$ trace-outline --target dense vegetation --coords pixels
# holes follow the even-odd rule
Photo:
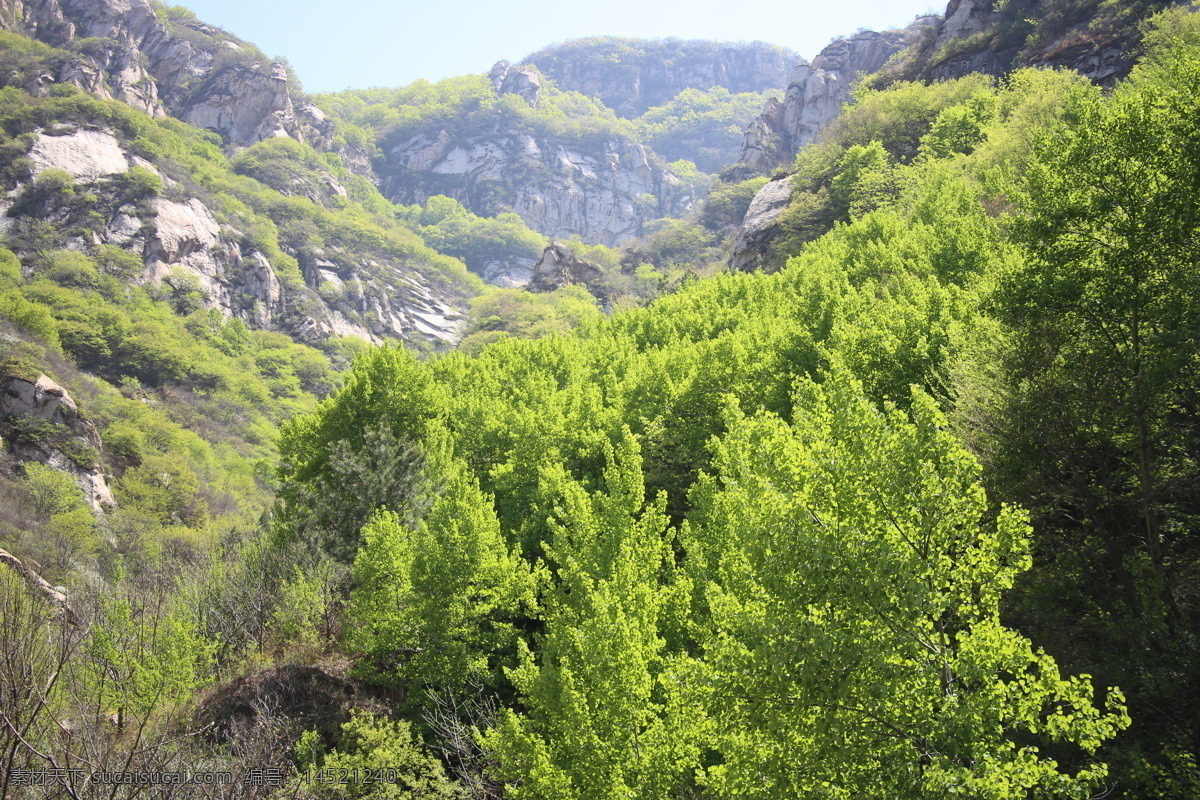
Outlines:
[[[771,92],[732,93],[720,86],[707,90],[685,89],[665,104],[651,108],[635,120],[635,130],[641,139],[670,161],[686,160],[692,162],[703,172],[712,174],[737,159],[746,127],[761,111]]]
[[[1071,73],[1022,69],[999,83],[985,77],[864,89],[828,136],[799,155],[776,273],[696,275],[720,257],[720,233],[762,182],[721,186],[699,223],[664,219],[623,254],[575,243],[576,251],[653,303],[603,312],[579,286],[541,295],[509,290],[477,294],[464,347],[438,355],[329,342],[320,351],[205,310],[185,279],[137,286],[129,254],[107,247],[64,249],[114,202],[133,206],[169,190],[146,169],[89,189],[49,170],[32,182],[14,160],[15,203],[60,214],[58,229],[15,226],[0,257],[0,379],[57,378],[100,429],[102,454],[73,450],[78,468],[102,458],[120,508],[94,515],[64,472],[26,461],[1,475],[0,544],[66,589],[73,609],[56,611],[14,571],[0,569],[0,795],[24,796],[18,769],[278,770],[281,787],[243,782],[244,797],[779,798],[1194,798],[1200,790],[1200,555],[1196,548],[1200,203],[1200,16],[1177,10],[1155,17],[1141,65],[1109,94]],[[14,153],[37,121],[103,113],[174,181],[188,180],[243,230],[277,207],[297,209],[300,228],[275,231],[273,260],[312,240],[380,231],[370,246],[420,259],[449,280],[496,248],[527,256],[539,244],[512,218],[480,219],[444,197],[414,208],[392,206],[325,156],[293,142],[262,142],[229,160],[202,135],[173,122],[152,123],[68,91],[40,100],[3,89],[0,119]],[[399,132],[411,107],[436,111],[414,88],[338,97],[356,125],[380,108]],[[394,781],[340,787],[312,779],[313,771],[395,768]],[[67,775],[64,791],[75,797],[130,796]],[[465,79],[460,97],[503,103]],[[346,182],[349,197],[327,191],[326,173]],[[19,426],[4,435],[32,440],[46,430]]]
[[[1064,57],[1079,59],[1081,63],[1088,58],[1102,59],[1107,51],[1129,54],[1138,49],[1140,37],[1139,25],[1156,13],[1173,5],[1187,5],[1185,0],[1015,0],[1000,0],[979,4],[983,28],[968,35],[951,38],[936,45],[934,28],[928,30],[923,41],[901,55],[867,81],[879,86],[897,80],[928,79],[941,66],[982,53],[991,53],[1003,63],[1011,63],[1018,67],[1061,62]]]
[[[689,87],[720,98],[729,93],[736,95],[784,87],[789,70],[800,60],[797,54],[784,48],[763,42],[732,44],[712,41],[669,38],[652,40],[609,36],[597,36],[576,39],[544,48],[526,57],[525,61],[564,87],[591,94],[625,118],[634,118],[645,114],[657,106],[670,105],[677,96]],[[760,68],[740,71],[729,66],[753,62]],[[771,84],[773,69],[776,86]]]

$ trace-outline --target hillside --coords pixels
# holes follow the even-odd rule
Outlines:
[[[330,799],[1037,799],[1191,800],[1200,794],[1200,550],[1196,546],[1200,327],[1200,15],[1178,3],[951,2],[945,16],[836,40],[809,63],[774,45],[595,38],[557,44],[481,75],[308,97],[285,65],[185,10],[143,0],[0,0],[0,797]]]
[[[568,42],[543,49],[526,57],[523,63],[531,64],[562,88],[594,97],[620,116],[631,119],[641,116],[654,107],[665,105],[687,89],[706,91],[721,87],[732,94],[751,93],[782,88],[791,69],[801,58],[784,48],[760,42],[743,45],[705,41],[623,39],[615,37],[597,37]]]

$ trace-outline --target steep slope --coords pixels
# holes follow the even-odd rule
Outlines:
[[[1002,4],[986,0],[951,0],[941,23],[933,29],[907,54],[881,76],[889,80],[901,79],[942,80],[978,72],[998,76],[1023,66],[1060,67],[1081,73],[1097,84],[1108,86],[1127,76],[1138,58],[1139,25],[1155,13],[1174,5],[1188,5],[1187,0],[1137,0],[1115,3],[1098,0],[1011,0]]]
[[[152,116],[169,115],[218,133],[234,144],[245,145],[281,134],[309,142],[325,141],[333,130],[319,110],[307,101],[284,65],[270,62],[257,48],[221,30],[202,23],[181,7],[167,8],[145,0],[0,0],[0,27],[70,52],[49,75],[33,75],[23,88],[36,92],[51,82],[71,83],[100,98],[117,99]]]
[[[550,237],[580,236],[586,242],[612,246],[637,235],[648,220],[685,214],[697,202],[699,186],[672,171],[659,156],[636,140],[630,125],[593,100],[543,84],[535,71],[501,63],[487,76],[467,76],[430,85],[422,81],[404,89],[351,91],[317,98],[333,116],[369,128],[383,153],[376,167],[383,195],[400,204],[422,203],[437,195],[449,196],[481,216],[515,211],[533,230]]]
[[[746,130],[738,159],[741,175],[763,173],[790,162],[796,153],[816,136],[820,130],[834,120],[851,97],[850,90],[859,77],[877,72],[895,55],[911,45],[927,30],[938,23],[937,17],[921,17],[905,29],[880,33],[868,31],[831,43],[810,63],[802,60],[792,70],[784,101],[770,100],[761,114]]]
[[[595,97],[622,117],[633,118],[669,101],[687,88],[705,90],[720,87],[734,93],[755,92],[783,87],[797,56],[790,50],[761,42],[738,44],[703,41],[625,39],[616,37],[597,37],[576,40],[546,48],[528,56],[523,62],[533,65],[562,88]]]
[[[1141,0],[1131,3],[1104,3],[1099,0],[1039,2],[1031,0],[997,3],[986,0],[951,0],[943,17],[922,17],[898,36],[891,58],[880,62],[877,51],[867,47],[879,34],[863,34],[830,46],[811,66],[800,66],[783,104],[769,104],[764,114],[747,131],[741,159],[745,166],[730,172],[734,179],[793,164],[793,157],[836,119],[842,104],[849,100],[848,88],[838,78],[856,71],[872,73],[868,83],[874,88],[885,88],[901,81],[948,82],[972,76],[1003,76],[1020,67],[1066,68],[1106,87],[1128,75],[1139,55],[1142,23],[1161,9],[1185,3],[1168,0]],[[734,270],[777,269],[782,263],[781,239],[793,247],[819,234],[848,210],[848,205],[835,212],[827,194],[829,175],[827,163],[821,179],[777,177],[760,190],[735,237],[729,264]],[[935,123],[939,109],[933,106],[916,112],[923,133]],[[903,162],[915,153],[916,140],[909,140],[891,156]],[[846,69],[860,51],[870,55],[862,64],[874,64],[874,69]],[[842,157],[846,147],[868,142],[840,142],[830,147]],[[813,164],[828,158],[814,151]]]
[[[388,336],[443,347],[455,343],[466,298],[478,292],[481,285],[457,262],[431,251],[411,231],[368,213],[344,196],[335,208],[325,208],[308,199],[290,198],[236,172],[215,143],[201,132],[165,117],[157,122],[116,102],[90,99],[67,86],[58,86],[48,98],[34,98],[14,89],[5,90],[0,110],[3,146],[8,155],[0,227],[30,276],[44,267],[55,252],[68,250],[93,256],[117,251],[133,259],[120,267],[122,278],[178,294],[182,309],[197,303],[257,328],[282,330],[305,342],[346,334],[377,342]],[[333,180],[331,173],[319,172],[310,181]],[[294,164],[290,174],[301,180],[307,173]]]
[[[196,19],[181,6],[168,9],[147,0],[0,0],[0,86],[8,87],[2,110],[5,198],[0,199],[0,227],[29,270],[46,248],[94,253],[106,246],[132,253],[142,264],[129,278],[155,285],[192,286],[204,306],[257,328],[282,330],[305,342],[349,335],[376,342],[392,336],[423,346],[445,347],[457,342],[466,299],[482,288],[460,265],[434,252],[395,217],[372,186],[351,171],[370,175],[369,144],[348,145],[335,124],[307,100],[284,65],[269,62],[258,49]],[[231,162],[229,154],[248,145],[252,149]],[[234,174],[235,170],[265,182],[271,189]],[[72,98],[73,87],[87,93]]]

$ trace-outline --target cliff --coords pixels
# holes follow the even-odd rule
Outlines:
[[[888,79],[945,80],[977,72],[1000,76],[1016,68],[1028,66],[1062,68],[1078,72],[1098,84],[1109,86],[1128,75],[1137,57],[1141,22],[1170,5],[1187,5],[1186,0],[1156,0],[1129,4],[1107,3],[1097,0],[1076,2],[1016,0],[999,5],[988,0],[951,0],[942,21],[889,71]]]
[[[23,88],[38,95],[52,83],[71,83],[100,98],[120,100],[152,116],[170,115],[220,134],[233,144],[244,145],[275,136],[288,136],[303,141],[324,141],[332,134],[332,126],[320,111],[303,97],[282,64],[271,63],[257,48],[177,10],[156,10],[148,0],[0,0],[0,27],[74,54],[55,63],[55,74],[34,76]]]
[[[47,222],[69,233],[57,243],[80,252],[108,244],[134,254],[143,266],[133,280],[157,285],[178,294],[198,293],[204,305],[256,328],[285,330],[303,341],[350,335],[378,343],[386,336],[449,346],[458,340],[466,288],[432,284],[420,255],[396,258],[374,250],[351,249],[339,243],[293,245],[300,274],[290,276],[276,263],[288,253],[270,256],[253,231],[262,223],[251,217],[239,221],[218,210],[222,201],[195,187],[188,195],[181,184],[132,151],[130,143],[112,129],[60,124],[53,129],[34,132],[28,155],[31,181],[16,187],[8,200],[0,200],[0,233],[16,233],[10,245],[22,253],[27,246],[21,232]],[[96,203],[80,228],[77,187],[84,188]],[[130,189],[160,180],[164,191]],[[72,180],[59,188],[62,172]]]
[[[587,242],[614,246],[637,235],[645,222],[665,216],[681,216],[689,211],[698,198],[691,187],[672,174],[649,149],[624,136],[609,136],[589,141],[572,141],[537,132],[498,128],[477,134],[422,133],[401,139],[386,148],[386,165],[379,168],[382,192],[396,203],[418,203],[438,194],[452,197],[480,216],[513,210],[531,229],[551,237],[566,238],[575,233]]]
[[[838,116],[843,105],[850,100],[851,88],[859,77],[878,71],[895,55],[911,45],[924,31],[938,22],[937,17],[922,17],[903,30],[880,33],[868,31],[831,43],[810,63],[802,61],[792,70],[784,101],[770,100],[759,117],[747,128],[738,160],[744,174],[763,173],[790,162],[797,152],[815,137],[819,130]]]
[[[527,57],[523,63],[532,64],[561,87],[595,97],[622,117],[632,118],[668,101],[687,88],[706,89],[722,87],[734,93],[783,88],[797,56],[787,49],[761,42],[742,44],[667,39],[658,41],[609,37],[598,37],[576,40],[541,50]]]

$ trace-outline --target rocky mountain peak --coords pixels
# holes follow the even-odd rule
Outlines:
[[[737,44],[703,41],[625,39],[614,37],[598,37],[576,40],[544,49],[524,59],[562,88],[596,97],[620,116],[633,119],[652,107],[666,103],[686,88],[707,89],[722,87],[734,93],[783,88],[790,68],[797,58],[796,54],[784,48],[760,42]]]
[[[526,67],[512,66],[506,61],[501,60],[495,64],[488,75],[496,92],[500,94],[514,94],[523,98],[530,107],[538,109],[541,89],[541,78],[536,69]]]
[[[221,134],[233,145],[243,146],[275,136],[289,136],[305,142],[326,141],[333,129],[318,109],[296,94],[285,65],[271,62],[251,45],[173,9],[157,9],[147,0],[0,0],[0,28],[32,37],[51,46],[73,50],[73,57],[61,65],[52,82],[71,83],[100,98],[120,100],[152,116],[171,115]],[[36,94],[44,93],[47,86],[39,85],[24,87]]]
[[[864,31],[844,39],[838,39],[823,49],[811,63],[802,60],[792,69],[784,101],[769,100],[762,113],[747,129],[738,161],[747,175],[768,172],[776,167],[789,163],[797,152],[815,137],[819,130],[838,116],[843,105],[849,101],[851,88],[859,76],[877,72],[893,56],[912,44],[922,31],[938,23],[939,17],[920,17],[905,29],[885,32]]]

